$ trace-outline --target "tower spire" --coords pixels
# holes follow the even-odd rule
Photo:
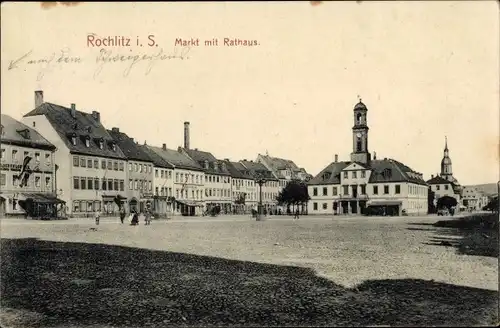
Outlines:
[[[447,136],[445,136],[445,151],[448,151],[447,138]]]

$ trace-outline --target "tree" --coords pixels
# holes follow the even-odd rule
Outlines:
[[[442,208],[446,208],[449,210],[453,207],[457,206],[457,200],[453,197],[448,196],[444,196],[440,198],[439,198],[437,202],[437,207],[441,209]]]
[[[304,182],[297,180],[290,180],[287,184],[280,192],[276,198],[279,205],[299,205],[307,203],[310,199],[308,192],[307,186]]]
[[[429,186],[428,191],[428,213],[436,213],[436,207],[434,203],[435,197],[435,193]]]
[[[497,212],[499,211],[499,197],[497,196],[493,198],[488,202],[488,203],[483,209],[488,211]]]

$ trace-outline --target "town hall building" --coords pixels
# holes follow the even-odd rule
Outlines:
[[[308,182],[308,190],[310,199],[308,206],[309,214],[330,214],[339,215],[358,214],[401,215],[418,215],[427,213],[428,204],[428,186],[423,179],[423,175],[400,162],[391,158],[376,159],[376,154],[372,157],[368,149],[368,140],[367,107],[360,101],[354,106],[354,125],[352,129],[352,143],[353,150],[350,156],[350,161],[338,161],[338,155],[335,155],[335,161],[331,163],[316,176]]]

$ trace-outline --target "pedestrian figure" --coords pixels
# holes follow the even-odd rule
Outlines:
[[[122,205],[122,208],[120,210],[120,219],[122,225],[124,222],[125,216],[126,218],[126,213],[124,208]]]
[[[131,225],[138,225],[139,222],[138,213],[134,211],[133,214],[131,222]]]
[[[295,212],[294,220],[295,219],[297,219],[298,221],[299,217],[299,209],[297,208]]]
[[[97,211],[95,213],[95,221],[96,225],[99,225],[100,217],[100,213],[101,212]]]
[[[146,210],[145,217],[145,225],[150,225],[151,221],[151,215],[148,210],[147,212]]]

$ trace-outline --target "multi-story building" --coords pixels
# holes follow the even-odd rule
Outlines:
[[[7,115],[2,114],[0,130],[1,154],[0,160],[1,164],[0,177],[0,217],[21,215],[34,218],[64,216],[64,212],[60,211],[64,202],[56,198],[56,187],[54,154],[56,147],[35,130]]]
[[[190,124],[189,122],[184,122],[184,147],[179,147],[179,150],[193,161],[203,168],[205,175],[204,185],[205,193],[204,199],[205,203],[205,208],[208,210],[218,205],[221,209],[221,213],[231,213],[232,202],[231,193],[231,176],[224,161],[217,159],[214,155],[209,152],[198,150],[197,148],[191,149],[190,146],[189,132]]]
[[[253,160],[249,161],[245,159],[240,162],[243,166],[249,173],[255,181],[262,179],[266,182],[262,184],[262,189],[256,182],[255,185],[257,196],[257,204],[260,200],[260,197],[262,197],[262,204],[267,213],[275,214],[278,210],[277,203],[277,198],[280,189],[279,185],[279,181],[269,169],[261,163],[255,162]]]
[[[173,209],[175,204],[174,197],[174,166],[168,162],[161,156],[151,149],[146,145],[139,146],[148,156],[154,163],[154,173],[153,184],[154,196],[153,209],[156,214],[161,216],[173,213]],[[165,144],[163,144],[162,149],[167,149]]]
[[[253,209],[257,209],[259,188],[249,170],[239,162],[233,162],[228,159],[224,159],[224,161],[228,170],[231,175],[231,195],[233,206],[233,213],[238,214],[249,213]]]
[[[201,215],[204,211],[204,186],[205,176],[203,168],[190,158],[184,154],[180,148],[177,151],[168,149],[165,143],[162,148],[147,145],[148,148],[156,153],[173,167],[173,176],[174,174],[173,188],[175,203],[173,207],[174,213],[188,216]]]
[[[463,186],[461,194],[461,201],[464,208],[470,211],[478,211],[483,209],[483,207],[487,205],[489,201],[489,197],[478,189],[474,187],[468,186]]]
[[[354,108],[353,145],[353,150],[350,161],[337,161],[339,156],[335,155],[335,161],[330,164],[316,176],[308,182],[308,191],[311,198],[308,205],[308,213],[313,214],[350,214],[379,213],[385,215],[400,215],[404,214],[413,215],[427,214],[428,187],[423,179],[422,174],[395,160],[386,158],[377,161],[375,154],[373,160],[368,150],[367,107],[360,101]]]
[[[104,215],[117,215],[119,208],[118,204],[126,202],[125,182],[128,176],[125,169],[126,157],[102,124],[100,118],[100,113],[96,111],[88,113],[77,110],[75,104],[71,104],[70,108],[43,101],[43,91],[35,91],[35,109],[24,115],[22,122],[36,130],[58,148],[55,153],[55,162],[58,168],[56,172],[58,196],[66,202],[66,210],[70,216],[93,216],[92,212],[100,212]]]
[[[152,208],[153,204],[153,161],[141,148],[135,141],[126,134],[120,131],[116,126],[107,131],[125,155],[127,162],[126,174],[125,195],[128,201],[126,207],[130,211],[136,211],[143,213],[147,207]]]
[[[426,182],[430,186],[430,190],[434,192],[434,202],[436,206],[437,200],[442,197],[447,196],[455,198],[457,200],[457,204],[461,204],[461,198],[462,188],[458,182],[458,180],[453,176],[452,163],[451,159],[449,155],[449,151],[447,142],[447,138],[445,136],[445,146],[441,163],[441,172],[435,176],[431,174],[431,178]]]

